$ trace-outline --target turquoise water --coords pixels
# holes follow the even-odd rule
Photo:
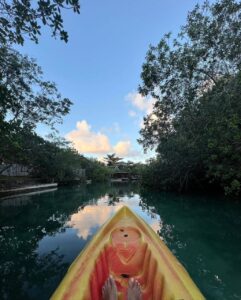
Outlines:
[[[181,262],[204,294],[209,300],[241,299],[241,204],[213,197],[189,196],[178,196],[173,194],[142,191],[137,186],[125,185],[120,186],[100,185],[74,188],[62,188],[42,193],[14,197],[0,202],[0,291],[1,299],[48,299],[55,289],[73,260],[102,224],[124,204],[128,205],[151,225]]]

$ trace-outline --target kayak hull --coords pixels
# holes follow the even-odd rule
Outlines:
[[[126,299],[128,282],[129,278],[133,278],[137,279],[141,286],[142,296],[142,300],[201,300],[205,299],[184,268],[173,255],[157,234],[139,217],[132,212],[128,207],[124,206],[106,223],[102,227],[87,246],[74,261],[70,267],[66,275],[51,298],[53,300],[59,299],[84,300],[102,300],[101,292],[103,285],[108,277],[112,275],[116,283],[118,291],[118,299],[122,300]]]

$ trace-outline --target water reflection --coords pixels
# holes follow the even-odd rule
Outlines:
[[[115,198],[110,193],[105,196],[100,198],[95,204],[91,203],[86,204],[83,208],[82,206],[79,211],[71,216],[70,221],[67,222],[67,225],[77,229],[77,235],[85,240],[90,236],[92,236],[101,225],[118,211],[124,205],[128,206],[142,216],[146,221],[156,232],[160,232],[160,217],[156,213],[149,211],[145,208],[140,209],[140,199],[139,195],[134,194],[130,196],[126,196],[124,195],[120,197],[115,196]],[[113,203],[113,198],[119,200]]]
[[[124,185],[100,185],[74,188],[64,188],[49,192],[13,198],[0,203],[0,291],[1,299],[48,299],[67,270],[70,264],[103,223],[124,205],[127,205],[145,220],[160,236],[188,270],[190,274],[208,299],[241,299],[240,273],[241,257],[241,231],[237,229],[241,226],[241,208],[240,204],[202,197],[182,197],[164,193],[152,193],[142,190],[138,186]]]
[[[138,210],[137,207],[140,201],[136,188],[127,185],[123,186],[101,186],[70,188],[55,190],[44,193],[37,193],[14,197],[3,200],[0,204],[0,293],[2,299],[48,299],[66,271],[69,265],[82,249],[99,227],[118,209],[125,203]],[[153,228],[159,229],[159,215],[154,220],[146,214],[142,212],[148,222],[153,225]]]
[[[47,189],[45,190],[32,192],[24,194],[21,194],[21,196],[12,195],[1,198],[0,206],[4,207],[13,206],[23,206],[29,204],[32,200],[33,199],[31,196],[45,193],[49,193],[57,190],[57,188],[50,188],[52,189]]]

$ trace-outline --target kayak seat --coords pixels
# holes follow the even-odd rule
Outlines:
[[[112,275],[116,283],[118,291],[118,299],[122,300],[126,299],[129,278],[136,278],[141,285],[142,291],[142,300],[161,300],[160,295],[164,294],[168,295],[171,294],[165,291],[163,276],[157,269],[158,264],[152,253],[148,248],[148,244],[142,239],[141,233],[138,228],[127,226],[122,226],[115,229],[111,232],[109,241],[108,241],[95,264],[94,272],[92,274],[90,284],[91,296],[91,300],[101,300],[101,292],[104,284],[109,275]],[[169,295],[167,299],[171,299]]]

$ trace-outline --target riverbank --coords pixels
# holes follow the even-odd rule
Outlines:
[[[40,190],[46,189],[53,188],[58,186],[58,183],[55,183],[43,182],[43,180],[36,178],[24,176],[15,176],[17,177],[9,176],[0,176],[0,199],[4,197],[23,193],[28,193]]]
[[[0,190],[0,199],[5,197],[8,196],[25,193],[29,193],[35,191],[47,189],[54,188],[58,186],[58,183],[50,183],[46,184],[40,184],[30,185],[22,187],[7,189]]]

